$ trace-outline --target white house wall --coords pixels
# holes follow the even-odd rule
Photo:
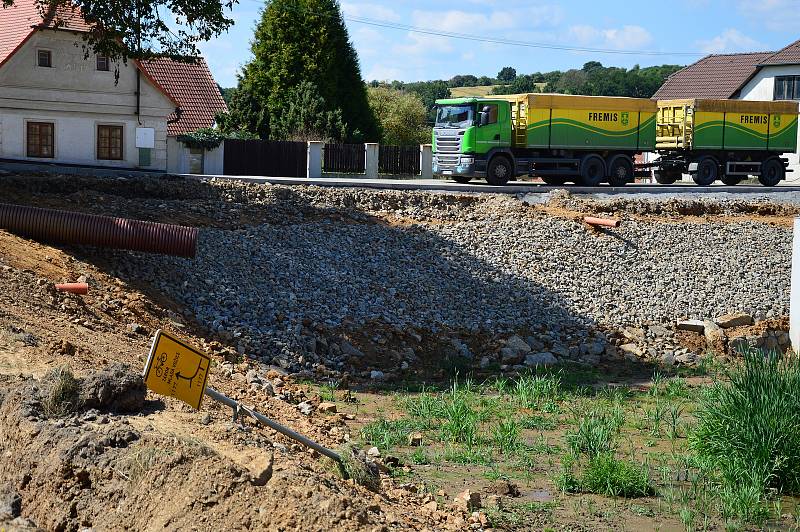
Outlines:
[[[782,66],[771,66],[763,67],[756,75],[756,76],[745,85],[740,92],[740,99],[747,100],[766,101],[770,101],[774,99],[774,92],[775,78],[779,76],[800,76],[800,65],[784,65]],[[794,172],[786,177],[788,182],[796,179],[800,179],[800,155],[795,153],[783,155],[789,159],[790,168]],[[800,146],[800,130],[798,133],[798,146]]]
[[[175,104],[150,82],[146,76],[141,75],[140,117],[136,116],[136,67],[131,63],[119,65],[119,80],[115,80],[115,65],[111,64],[109,72],[96,70],[96,59],[93,53],[85,60],[81,37],[71,32],[47,30],[35,33],[0,69],[0,158],[123,167],[139,167],[139,153],[135,146],[135,128],[140,127],[153,127],[156,133],[156,146],[151,155],[151,165],[144,168],[164,170],[167,166],[167,118],[174,110]],[[51,159],[27,158],[25,123],[29,121],[46,121],[55,123],[55,157]],[[122,125],[124,140],[123,161],[98,160],[96,152],[97,125]],[[52,68],[37,66],[37,50],[49,50],[52,55]]]
[[[167,142],[167,150],[168,154],[167,171],[174,174],[187,174],[191,171],[189,162],[190,150],[186,145],[178,141],[176,137],[168,137]],[[218,148],[204,151],[203,170],[203,174],[212,175],[222,175],[224,172],[224,144],[221,144]]]

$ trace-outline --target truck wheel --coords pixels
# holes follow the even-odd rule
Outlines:
[[[470,176],[460,175],[454,175],[455,176],[452,176],[453,180],[461,184],[466,184],[470,182],[472,178]]]
[[[551,186],[563,186],[567,182],[567,178],[556,176],[542,176],[541,178],[544,183]]]
[[[599,185],[606,180],[606,166],[604,160],[598,155],[591,154],[584,157],[581,163],[580,170],[580,185],[594,187]]]
[[[712,157],[708,156],[702,158],[699,160],[697,169],[693,176],[693,179],[698,186],[708,186],[714,183],[719,178],[719,163]]]
[[[770,187],[778,185],[785,177],[786,170],[782,160],[777,157],[770,157],[761,164],[761,172],[759,178],[759,182],[764,186]]]
[[[499,155],[492,158],[487,168],[486,180],[488,184],[498,186],[505,185],[510,180],[513,175],[513,171],[511,161],[505,156]]]
[[[654,175],[655,181],[659,184],[665,185],[669,185],[673,184],[677,181],[681,174],[673,171],[655,170]]]
[[[626,185],[626,184],[634,181],[634,168],[633,163],[629,157],[625,155],[617,155],[610,160],[608,167],[608,181],[611,186],[617,187]]]
[[[738,176],[734,176],[724,175],[721,179],[721,180],[725,185],[730,186],[735,186],[739,184],[743,179],[742,177]]]

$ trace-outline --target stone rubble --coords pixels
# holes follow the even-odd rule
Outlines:
[[[743,322],[724,318],[726,313],[743,313],[759,322],[788,315],[790,229],[743,219],[729,223],[659,222],[631,219],[607,234],[595,234],[573,220],[536,213],[517,198],[339,189],[260,187],[218,182],[210,186],[225,190],[234,205],[257,206],[270,213],[266,222],[234,227],[203,228],[196,260],[124,254],[116,266],[122,276],[149,283],[185,307],[184,319],[194,319],[235,350],[226,360],[241,358],[308,377],[352,373],[357,377],[382,383],[420,366],[420,344],[441,337],[437,349],[456,364],[516,371],[565,361],[593,365],[609,357],[649,358],[670,364],[693,359],[674,339],[674,329],[699,333],[701,322],[715,316],[722,325],[735,326]]]

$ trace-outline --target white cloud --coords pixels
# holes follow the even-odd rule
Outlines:
[[[382,5],[373,3],[360,3],[342,2],[341,7],[344,16],[363,17],[378,20],[385,22],[399,22],[402,18],[399,13],[392,9]]]
[[[800,6],[796,0],[738,0],[738,8],[747,19],[758,21],[759,25],[762,25],[770,30],[777,31],[787,31],[796,32],[798,24],[800,26]]]
[[[599,28],[589,25],[574,25],[569,28],[568,33],[571,42],[579,46],[599,48],[608,48],[618,50],[641,50],[647,48],[654,40],[652,35],[643,27],[636,25],[627,25],[620,28]]]
[[[726,29],[720,34],[708,40],[702,40],[697,43],[700,50],[707,54],[718,53],[760,51],[765,49],[764,45],[735,29]]]

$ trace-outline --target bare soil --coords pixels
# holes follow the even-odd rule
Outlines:
[[[0,477],[0,496],[20,502],[10,516],[0,504],[0,526],[57,530],[101,529],[174,530],[353,530],[458,528],[464,517],[444,507],[435,511],[423,508],[425,494],[394,487],[394,482],[384,474],[384,487],[378,495],[339,477],[324,460],[288,439],[249,423],[231,422],[231,411],[207,400],[199,413],[175,400],[148,395],[146,403],[138,412],[80,411],[65,419],[47,418],[41,410],[42,377],[53,367],[69,366],[80,377],[89,377],[115,364],[123,364],[134,374],[141,372],[149,348],[150,334],[160,327],[178,332],[196,346],[209,345],[167,300],[156,301],[91,264],[91,252],[81,261],[69,252],[0,233]],[[333,449],[350,432],[342,415],[301,415],[294,405],[249,390],[246,382],[219,374],[216,362],[210,380],[214,387]],[[54,282],[73,281],[83,275],[90,284],[89,296],[78,296],[55,291]],[[266,485],[256,485],[253,477],[268,471]],[[304,393],[287,379],[286,386]]]

